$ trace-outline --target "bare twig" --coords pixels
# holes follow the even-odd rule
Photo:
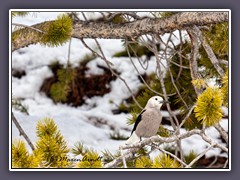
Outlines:
[[[223,167],[224,168],[226,168],[228,164],[229,160],[227,159]]]
[[[134,63],[132,59],[131,55],[129,51],[128,44],[127,45],[127,52],[131,62],[134,68],[137,72],[139,76],[148,89],[153,92],[157,94],[158,95],[162,96],[164,95],[160,93],[151,88],[146,82],[140,73],[138,69]]]
[[[180,131],[180,129],[184,124],[186,121],[190,116],[192,112],[195,107],[195,106],[196,105],[192,106],[188,113],[182,121],[178,128],[178,129],[175,133],[176,135],[176,132]]]
[[[97,56],[104,60],[109,69],[113,75],[114,75],[122,81],[125,85],[129,91],[134,101],[140,109],[144,109],[143,108],[138,102],[135,97],[133,92],[127,83],[126,80],[116,73],[111,67],[111,65],[114,65],[104,57],[95,51],[87,45],[83,39],[81,39],[82,42],[84,46]]]
[[[183,61],[182,56],[179,56],[180,65],[181,65],[177,76],[176,81],[178,81],[178,79],[179,79],[182,72],[182,66],[181,68],[182,64],[182,59]],[[182,51],[182,47],[183,43],[181,30],[179,30],[180,43],[179,50],[181,53]]]
[[[211,168],[217,161],[218,160],[218,156],[215,155],[214,159],[207,167],[207,168]]]
[[[25,132],[22,128],[20,124],[18,122],[13,113],[13,111],[11,115],[12,115],[12,120],[16,126],[20,133],[20,136],[23,136],[27,142],[29,146],[30,146],[33,151],[35,150],[35,148],[31,141]]]
[[[217,144],[215,143],[212,144],[206,149],[199,154],[195,159],[191,161],[192,162],[188,164],[185,168],[191,168],[192,165],[197,162],[200,158],[206,154],[206,152],[207,152],[211,149]]]
[[[184,99],[182,97],[177,86],[176,87],[175,79],[174,81],[173,77],[170,67],[169,68],[169,72],[172,83],[179,97],[187,109],[188,109],[188,106]]]

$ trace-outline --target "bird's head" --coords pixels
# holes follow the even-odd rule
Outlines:
[[[159,96],[154,96],[150,98],[147,103],[146,107],[153,108],[155,108],[160,109],[161,107],[164,103],[168,103],[168,101],[163,100],[163,98]]]

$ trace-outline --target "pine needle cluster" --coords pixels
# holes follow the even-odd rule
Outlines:
[[[179,168],[181,167],[180,163],[176,161],[176,160],[172,158],[168,155],[164,154],[162,154],[160,155],[154,159],[153,164],[153,168]]]
[[[29,12],[18,11],[14,11],[13,13],[12,11],[12,18],[19,16],[23,17],[29,14]]]
[[[48,28],[43,30],[45,32],[41,38],[41,39],[40,43],[47,46],[54,47],[60,46],[67,42],[70,39],[72,31],[72,20],[70,16],[66,14],[65,14],[58,16],[56,20],[52,22],[50,22]]]
[[[13,107],[21,112],[25,113],[25,114],[29,115],[28,111],[28,107],[22,103],[19,99],[15,98],[12,98],[12,105]]]
[[[51,86],[50,92],[51,96],[55,102],[65,102],[67,101],[67,97],[70,91],[70,84],[74,79],[76,76],[76,70],[74,68],[68,67],[66,69],[64,68],[59,69],[57,72],[58,81]]]
[[[103,163],[102,161],[103,157],[98,154],[95,150],[84,147],[83,143],[79,142],[77,142],[72,149],[72,153],[76,156],[74,157],[81,156],[81,160],[74,166],[77,168],[101,168],[103,167]],[[110,155],[112,154],[108,151],[105,155]]]
[[[179,163],[168,155],[164,154],[160,154],[159,156],[155,157],[152,163],[151,167],[154,168],[179,168],[182,166]]]
[[[221,90],[223,95],[223,104],[226,106],[228,106],[228,102],[229,90],[228,85],[229,87],[228,79],[229,75],[228,77],[228,70],[224,76],[223,75],[222,82],[222,86]]]
[[[88,150],[82,158],[82,160],[75,166],[78,168],[101,168],[103,167],[102,160],[101,162],[102,157],[100,156],[99,155],[96,151],[92,150]]]
[[[196,106],[194,110],[197,120],[207,127],[215,125],[220,121],[223,115],[223,113],[221,107],[223,103],[222,93],[220,89],[215,87],[208,87],[202,94],[198,96]]]
[[[70,151],[65,140],[61,133],[58,129],[53,119],[47,118],[43,120],[38,122],[36,127],[37,135],[39,139],[36,144],[37,152],[37,153],[41,154],[42,159],[42,163],[46,166],[55,167],[67,167],[69,164],[64,157],[67,157],[67,153]]]
[[[21,140],[15,140],[12,145],[12,167],[15,168],[31,168],[38,167],[39,163],[39,156],[38,156],[35,154],[30,154],[27,149],[25,143]]]

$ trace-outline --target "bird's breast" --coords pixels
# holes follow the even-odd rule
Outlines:
[[[156,135],[158,131],[160,124],[161,124],[162,116],[160,112],[161,111],[152,111],[148,110],[150,111],[145,111],[142,115],[142,119],[138,125],[136,129],[136,134],[140,137],[150,137]]]

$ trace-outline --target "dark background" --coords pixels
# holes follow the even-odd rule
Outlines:
[[[238,129],[240,126],[240,121],[238,117],[240,116],[238,96],[237,92],[240,92],[238,80],[240,76],[240,62],[239,45],[240,19],[239,21],[240,13],[240,2],[231,0],[202,0],[198,1],[188,0],[169,0],[165,1],[147,0],[86,0],[88,1],[70,0],[63,1],[55,0],[39,0],[35,1],[23,0],[0,0],[0,22],[0,44],[1,42],[0,51],[0,117],[1,121],[0,128],[0,179],[23,180],[32,179],[36,180],[41,179],[53,179],[55,178],[59,180],[68,178],[93,179],[134,179],[159,179],[163,180],[178,179],[209,180],[216,179],[220,180],[231,179],[237,179],[239,168],[238,161],[239,157],[239,142],[240,132]],[[89,9],[87,8],[95,9],[191,9],[231,9],[232,17],[232,40],[231,44],[232,50],[232,56],[231,60],[232,66],[231,72],[232,88],[231,92],[232,100],[231,104],[232,110],[230,118],[232,125],[231,133],[232,135],[232,140],[231,157],[232,155],[231,166],[232,170],[229,172],[151,172],[84,172],[13,172],[8,171],[9,165],[9,145],[8,141],[9,137],[9,129],[8,125],[9,121],[8,115],[9,109],[9,102],[8,95],[10,90],[8,81],[9,81],[9,56],[9,9]]]

